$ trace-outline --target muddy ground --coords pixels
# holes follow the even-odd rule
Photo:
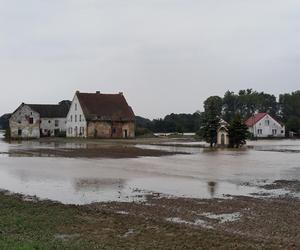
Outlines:
[[[15,157],[54,157],[77,158],[112,158],[116,159],[125,158],[150,157],[156,157],[172,155],[179,154],[188,154],[183,152],[169,152],[161,150],[149,149],[145,149],[132,146],[121,146],[102,146],[83,148],[42,148],[14,149],[9,151],[8,154]]]
[[[3,249],[300,249],[300,200],[291,196],[285,196],[274,198],[228,197],[224,199],[191,199],[164,197],[159,194],[151,194],[144,203],[97,203],[83,206],[65,205],[49,201],[40,201],[33,197],[27,197],[0,192],[0,244]],[[291,184],[285,180],[285,188],[289,189]]]

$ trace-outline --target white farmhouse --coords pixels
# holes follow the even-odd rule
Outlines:
[[[67,118],[67,137],[100,138],[135,138],[135,116],[133,110],[128,104],[123,94],[124,93],[112,94],[103,94],[98,91],[95,93],[81,93],[77,91],[73,99]]]
[[[259,113],[255,114],[246,121],[245,123],[248,127],[249,128],[249,132],[255,137],[261,138],[274,137],[285,137],[285,126],[279,122],[267,113]]]
[[[57,136],[66,132],[66,117],[69,110],[70,105],[70,101],[61,101],[58,105],[36,104],[28,104],[22,103],[12,115],[9,122],[11,137],[16,139],[19,138],[27,139],[44,137],[45,136]]]

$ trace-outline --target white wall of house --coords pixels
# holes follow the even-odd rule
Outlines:
[[[25,105],[22,106],[20,106],[18,110],[12,115],[9,121],[10,129],[12,138],[23,138],[27,139],[34,138],[39,138],[40,136],[40,114],[32,110],[29,106]]]
[[[249,132],[253,134],[255,137],[259,137],[263,138],[268,137],[285,137],[285,126],[283,126],[269,115],[267,115],[259,121],[253,126],[249,128]]]
[[[66,127],[67,133],[67,137],[87,137],[87,123],[82,109],[76,94],[75,93],[69,112],[67,116],[67,122]]]
[[[41,118],[40,128],[43,135],[45,136],[49,135],[51,136],[55,136],[55,132],[56,130],[60,132],[66,132],[66,125],[67,119],[65,118]]]

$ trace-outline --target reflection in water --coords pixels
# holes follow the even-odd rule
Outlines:
[[[125,180],[119,179],[106,179],[87,178],[83,179],[76,179],[74,183],[74,187],[76,191],[83,191],[87,190],[92,191],[97,191],[107,189],[117,189],[120,191],[124,188]]]
[[[216,193],[217,185],[217,183],[213,181],[209,181],[211,182],[208,182],[208,189],[210,193],[212,199],[213,198],[214,198]]]

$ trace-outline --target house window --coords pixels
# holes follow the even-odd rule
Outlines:
[[[77,111],[77,103],[75,103],[75,111]]]
[[[30,117],[29,120],[29,124],[33,124],[33,120],[34,121],[32,117]]]
[[[75,122],[77,122],[77,115],[75,115]]]
[[[284,132],[282,129],[281,133],[283,134]]]
[[[257,132],[258,135],[262,135],[262,129],[258,129]]]
[[[265,125],[268,126],[270,125],[270,121],[269,120],[265,120]]]
[[[55,127],[58,127],[59,125],[59,120],[55,120]]]
[[[82,115],[79,115],[79,120],[81,123],[82,119]]]
[[[70,119],[72,123],[73,120],[73,116],[71,114]]]
[[[73,133],[73,128],[71,126],[70,131],[71,136]]]
[[[18,136],[22,136],[22,129],[18,129]]]
[[[48,122],[50,125],[51,121],[51,120],[49,120]]]
[[[112,131],[113,134],[117,133],[116,132],[116,128],[113,128]]]
[[[18,123],[21,124],[21,121],[19,119]]]
[[[273,129],[272,132],[273,135],[277,135],[277,130],[275,129]]]

